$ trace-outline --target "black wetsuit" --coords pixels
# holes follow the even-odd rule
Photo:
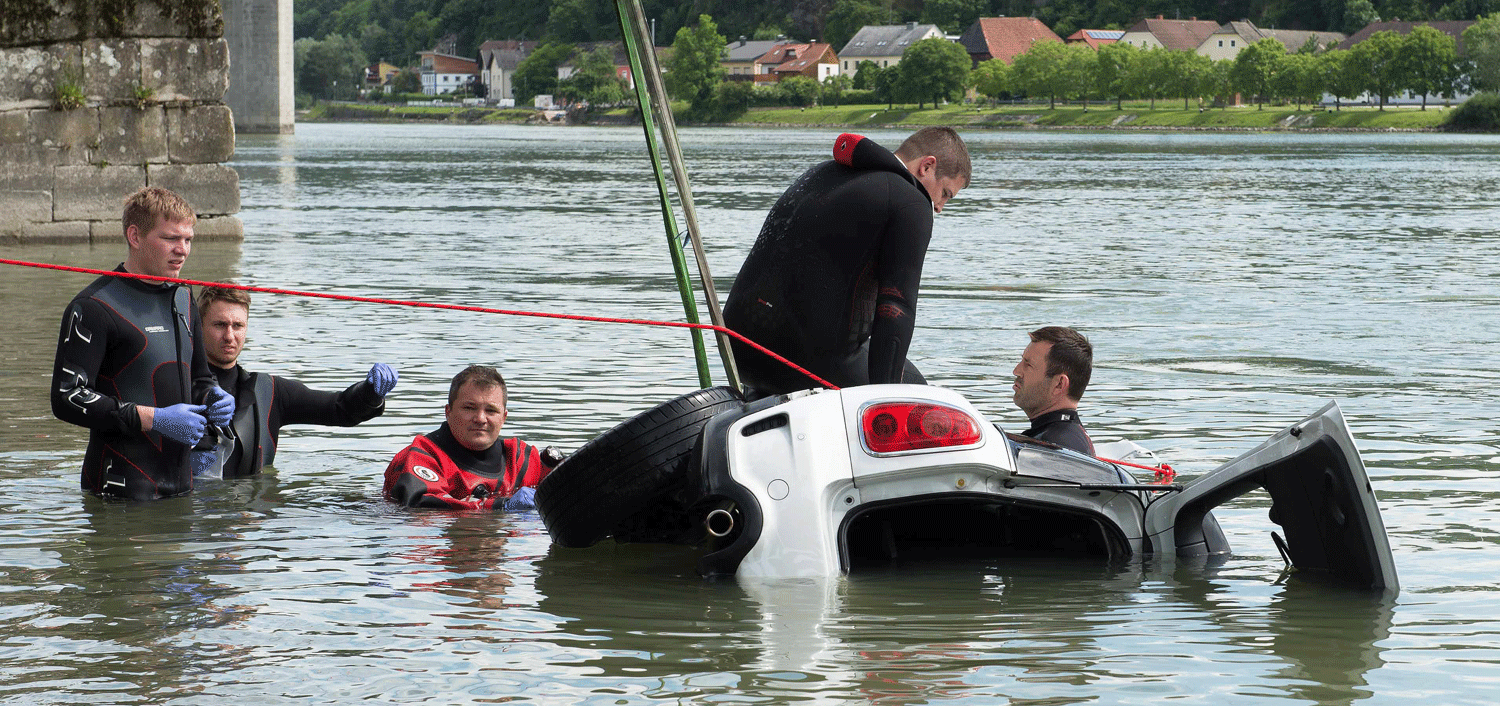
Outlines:
[[[1024,436],[1050,442],[1058,445],[1090,456],[1094,455],[1094,448],[1090,439],[1081,423],[1076,409],[1062,409],[1046,413],[1030,420],[1032,426],[1023,432]]]
[[[223,478],[252,475],[274,462],[280,427],[292,424],[313,424],[337,426],[354,426],[384,413],[384,400],[369,382],[363,380],[338,393],[313,390],[295,379],[249,372],[237,365],[228,369],[212,367],[220,387],[235,396],[236,406],[232,429],[232,451],[227,445],[223,453]],[[223,432],[215,428],[200,447],[212,447]]]
[[[205,357],[200,324],[188,288],[104,275],[80,292],[65,310],[59,335],[50,398],[55,417],[91,430],[81,474],[81,488],[92,492],[141,500],[179,495],[193,488],[188,447],[153,431],[142,433],[137,405],[161,408],[187,402],[203,405],[214,382]]]
[[[870,140],[844,134],[834,148],[836,159],[817,165],[800,176],[773,206],[729,293],[724,312],[727,326],[839,386],[899,382],[922,383],[926,380],[905,359],[914,328],[919,282],[933,223],[933,206],[928,193],[895,155]],[[733,348],[743,381],[760,392],[775,394],[816,387],[811,379],[737,341]]]

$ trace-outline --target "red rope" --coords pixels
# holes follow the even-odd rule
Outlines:
[[[1118,460],[1101,457],[1096,457],[1101,461],[1154,472],[1155,478],[1154,483],[1170,483],[1177,475],[1175,471],[1170,465],[1163,463],[1154,467]]]
[[[725,334],[786,365],[825,387],[834,390],[839,388],[795,363],[728,328],[711,324],[603,317],[503,309],[313,292],[144,275],[130,273],[6,259],[0,258],[1,264],[69,272],[221,288],[271,294],[279,294],[344,301],[508,315],[580,321],[708,330]]]

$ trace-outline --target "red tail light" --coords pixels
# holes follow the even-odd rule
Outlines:
[[[978,424],[970,415],[956,408],[925,403],[907,402],[891,402],[872,405],[862,413],[862,431],[867,448],[876,454],[944,447],[967,446],[980,442],[981,434]]]

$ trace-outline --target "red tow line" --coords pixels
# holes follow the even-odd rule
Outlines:
[[[144,275],[130,273],[6,259],[0,258],[1,264],[78,273],[200,286],[214,287],[260,293],[279,294],[344,301],[508,315],[580,321],[708,330],[725,334],[782,363],[829,389],[838,391],[838,387],[761,345],[726,327],[709,324],[590,316],[469,306],[323,293]]]
[[[1172,483],[1175,480],[1177,473],[1170,465],[1163,463],[1156,466],[1149,466],[1118,460],[1101,457],[1095,457],[1106,462],[1138,469],[1154,471],[1154,479],[1151,483],[1164,485]]]

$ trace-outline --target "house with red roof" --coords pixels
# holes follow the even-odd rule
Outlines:
[[[1165,19],[1161,14],[1156,17],[1143,19],[1125,31],[1119,41],[1141,48],[1163,47],[1174,50],[1196,51],[1208,37],[1215,33],[1220,27],[1218,22],[1207,20],[1198,20],[1195,16],[1187,20],[1175,19]]]
[[[1068,44],[1082,43],[1097,51],[1101,46],[1117,42],[1124,34],[1123,30],[1081,29],[1063,39]]]
[[[754,64],[756,71],[755,82],[773,81],[778,82],[790,76],[803,76],[820,82],[830,76],[839,74],[839,60],[831,45],[816,42],[806,43],[786,43],[778,45],[755,60]]]
[[[959,42],[970,55],[974,66],[989,59],[998,58],[1008,64],[1013,63],[1015,57],[1027,51],[1037,42],[1063,42],[1062,38],[1034,17],[981,17],[961,35]]]

